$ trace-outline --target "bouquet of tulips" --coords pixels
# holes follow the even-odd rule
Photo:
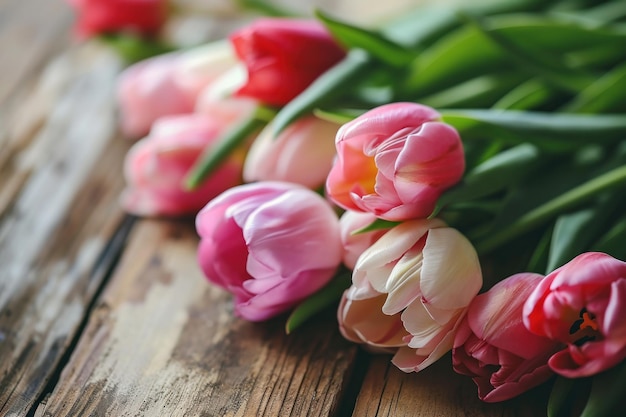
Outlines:
[[[583,1],[501,0],[458,9],[425,7],[376,29],[345,23],[319,11],[309,19],[261,18],[233,32],[227,40],[159,56],[130,66],[121,76],[118,88],[123,130],[129,138],[144,137],[132,146],[126,161],[127,188],[121,201],[130,213],[148,216],[195,215],[200,241],[197,260],[209,281],[233,293],[235,315],[258,322],[287,313],[288,333],[323,309],[337,307],[338,328],[345,337],[374,351],[393,353],[392,363],[405,372],[418,372],[451,351],[454,370],[475,379],[480,399],[488,402],[503,401],[555,378],[548,415],[612,416],[623,402],[626,385],[626,65],[626,3],[619,1]],[[569,410],[574,398],[587,398],[580,410]]]

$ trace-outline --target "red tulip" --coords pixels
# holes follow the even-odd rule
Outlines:
[[[165,23],[167,16],[167,0],[67,0],[76,8],[78,15],[78,21],[76,27],[78,34],[84,37],[88,37],[101,34],[128,31],[134,32],[144,35],[155,34]]]
[[[546,276],[530,296],[524,306],[524,324],[533,333],[567,344],[567,348],[556,353],[549,360],[550,367],[557,373],[569,378],[590,376],[615,366],[626,358],[626,263],[603,253],[583,253],[565,265]]]
[[[345,53],[320,23],[312,21],[293,19],[266,18],[258,20],[249,26],[235,32],[229,37],[238,56],[246,65],[248,72],[248,82],[238,90],[237,94],[254,98],[268,105],[283,106],[299,94],[320,75],[343,58]]]

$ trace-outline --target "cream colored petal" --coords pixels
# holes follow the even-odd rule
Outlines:
[[[391,272],[384,287],[389,294],[382,311],[386,314],[394,314],[399,312],[406,308],[411,302],[421,297],[420,284],[420,278],[422,263],[422,253],[421,250],[409,251],[400,259]]]
[[[361,254],[356,264],[355,269],[364,269],[377,268],[398,260],[405,252],[409,250],[427,233],[429,229],[437,227],[444,227],[445,223],[437,219],[418,219],[404,222],[391,229],[369,248]]]
[[[420,302],[414,302],[409,305],[401,315],[401,318],[405,329],[412,335],[408,345],[413,348],[420,348],[426,346],[432,340],[438,336],[442,330],[442,326],[438,323],[434,321],[428,312]]]
[[[464,236],[454,229],[450,228],[437,228],[429,232],[423,252],[424,256],[421,278],[421,288],[425,304],[430,304],[439,309],[452,309],[466,307],[482,287],[482,275],[479,260],[474,247]]]

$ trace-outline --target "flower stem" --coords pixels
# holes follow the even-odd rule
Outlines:
[[[526,232],[548,220],[552,217],[574,207],[579,204],[595,196],[601,192],[626,183],[626,166],[621,166],[596,177],[564,193],[529,212],[524,215],[510,225],[490,235],[483,239],[476,239],[476,249],[482,256],[510,240]]]
[[[216,145],[206,148],[204,152],[196,162],[184,180],[184,187],[188,190],[193,190],[200,186],[206,178],[216,170],[224,161],[229,156],[252,134],[266,125],[276,113],[273,109],[260,106],[256,110],[250,117],[243,122],[232,129],[227,131],[223,137],[218,140]]]

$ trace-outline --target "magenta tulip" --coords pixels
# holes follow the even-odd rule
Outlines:
[[[210,202],[196,217],[196,227],[201,240],[198,252],[199,263],[209,281],[226,289],[234,295],[236,315],[251,321],[263,321],[291,309],[301,301],[318,290],[332,279],[341,261],[342,253],[337,216],[327,202],[315,192],[295,184],[279,182],[260,182],[235,187],[225,192]]]
[[[230,38],[238,56],[246,65],[248,72],[248,82],[238,90],[237,94],[256,99],[267,105],[283,106],[294,98],[313,82],[316,78],[343,58],[345,54],[321,23],[315,21],[279,18],[263,18],[233,33]]]
[[[431,108],[413,103],[393,103],[375,108],[343,126],[337,134],[336,143],[338,157],[328,177],[326,186],[329,197],[337,204],[346,209],[370,212],[383,219],[394,221],[428,217],[432,211],[441,192],[458,182],[462,177],[465,165],[463,148],[460,137],[454,128],[439,121],[439,114]]]
[[[211,199],[228,188],[240,184],[243,157],[235,155],[230,158],[200,187],[190,192],[183,188],[183,179],[205,148],[213,146],[225,127],[221,124],[205,116],[193,114],[161,118],[153,127],[149,136],[135,143],[128,153],[125,160],[125,173],[127,185],[122,197],[123,206],[128,212],[143,216],[174,216],[195,214]]]
[[[478,388],[479,397],[485,402],[497,402],[512,398],[546,381],[554,375],[547,363],[550,356],[563,346],[559,343],[530,333],[524,326],[522,318],[522,307],[531,292],[544,276],[531,273],[521,273],[510,277],[494,285],[490,290],[475,297],[471,304],[455,338],[452,358],[455,371],[472,377]]]
[[[569,378],[590,376],[611,368],[626,358],[626,263],[603,253],[590,252],[581,254],[565,265],[546,276],[532,293],[524,306],[524,323],[531,332],[567,345],[567,347],[553,355],[549,361],[550,367],[557,373]]]

